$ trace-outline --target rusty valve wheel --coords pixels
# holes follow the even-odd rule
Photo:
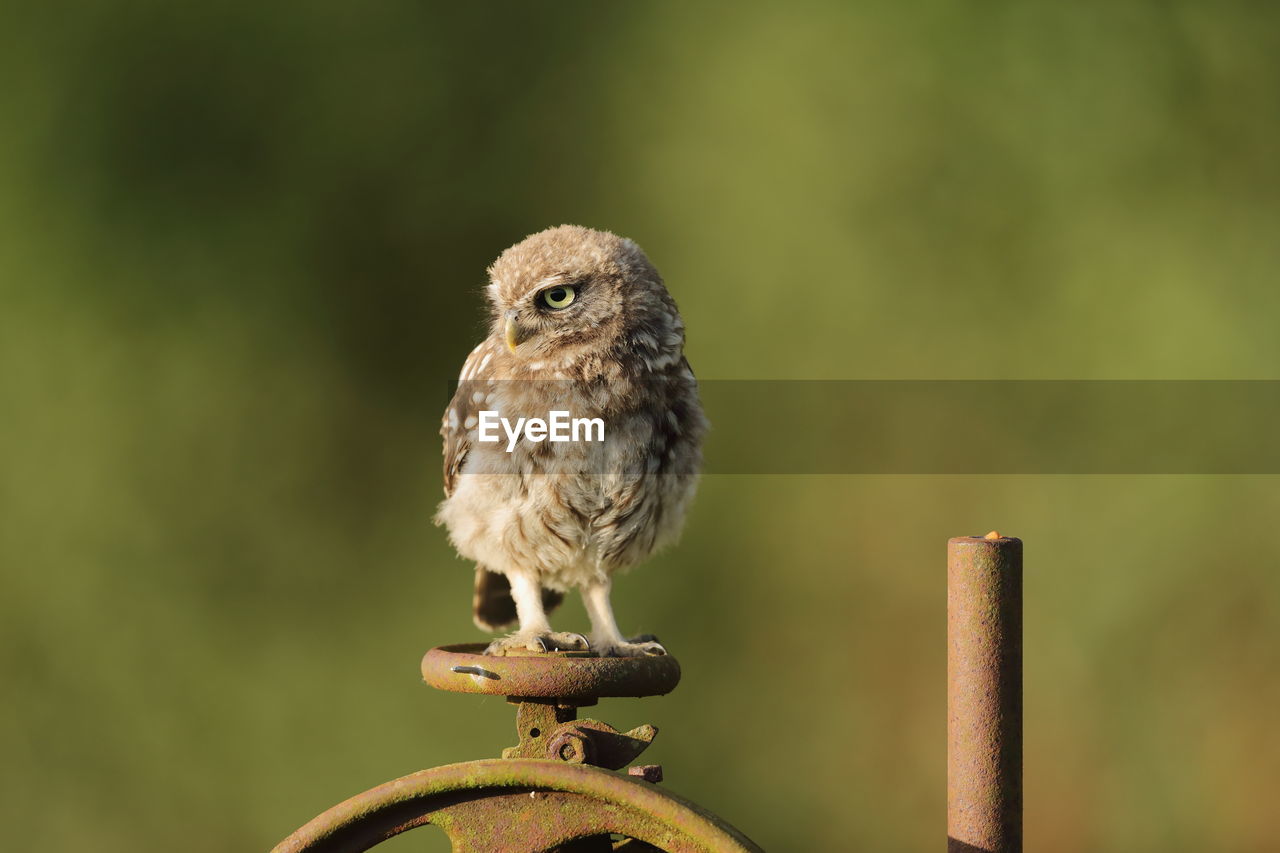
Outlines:
[[[449,691],[558,701],[567,704],[588,705],[603,697],[641,697],[667,694],[679,683],[681,671],[678,662],[670,655],[631,658],[602,658],[585,652],[557,652],[499,656],[483,655],[484,644],[461,644],[434,648],[424,656],[421,669],[424,680],[433,687]]]
[[[432,686],[449,691],[506,696],[517,708],[518,745],[503,750],[503,758],[481,760],[421,771],[369,790],[321,814],[280,843],[272,853],[358,853],[412,828],[433,824],[449,835],[454,853],[603,853],[607,851],[668,851],[678,853],[760,853],[760,848],[726,822],[658,786],[663,774],[657,765],[626,766],[646,749],[659,732],[648,724],[623,733],[596,719],[576,720],[578,707],[594,705],[600,697],[635,697],[666,694],[678,684],[681,670],[674,657],[601,658],[581,653],[548,653],[499,657],[484,656],[480,644],[433,648],[422,660],[423,679]]]

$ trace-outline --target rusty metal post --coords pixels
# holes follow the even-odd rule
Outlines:
[[[985,537],[957,537],[948,541],[948,853],[1019,853],[1022,849],[1022,541],[1016,538],[1003,537],[993,531]]]

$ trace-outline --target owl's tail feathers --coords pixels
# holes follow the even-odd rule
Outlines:
[[[473,601],[473,621],[482,631],[499,632],[515,626],[518,620],[516,607],[507,577],[477,565]],[[544,609],[549,615],[563,600],[564,593],[544,587],[541,592]]]

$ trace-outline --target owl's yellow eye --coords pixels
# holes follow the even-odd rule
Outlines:
[[[553,287],[543,291],[539,294],[540,301],[547,307],[553,310],[557,310],[565,308],[572,304],[576,297],[576,288],[568,285]]]

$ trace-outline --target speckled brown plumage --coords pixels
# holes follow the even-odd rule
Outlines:
[[[677,537],[695,488],[705,424],[694,377],[683,354],[684,324],[657,271],[634,242],[605,232],[567,225],[537,233],[505,251],[489,269],[490,335],[471,352],[443,420],[445,499],[437,515],[461,556],[477,561],[475,620],[484,629],[499,630],[519,621],[519,631],[492,644],[490,650],[581,646],[581,636],[552,633],[546,614],[571,587],[580,589],[592,623],[591,647],[601,654],[661,654],[663,648],[654,641],[627,641],[618,633],[609,601],[612,575],[635,565]],[[477,439],[480,411],[495,411],[514,422],[517,417],[546,417],[552,409],[604,421],[604,442],[535,442],[524,436],[508,454],[505,440],[488,444]]]

